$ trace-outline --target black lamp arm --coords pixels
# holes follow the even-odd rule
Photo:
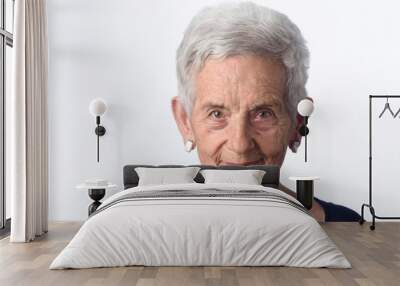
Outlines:
[[[97,127],[95,129],[95,133],[97,136],[97,162],[99,162],[99,137],[104,135],[106,133],[106,129],[102,126],[100,124],[100,116],[96,116],[96,123]]]
[[[305,162],[307,162],[307,136],[309,132],[309,130],[307,126],[308,122],[308,116],[304,116],[303,119],[303,123],[299,129],[299,131],[300,135],[305,137]]]

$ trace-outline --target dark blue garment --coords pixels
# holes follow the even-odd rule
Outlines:
[[[362,218],[361,217],[358,213],[351,209],[344,206],[339,205],[332,203],[323,201],[317,198],[313,198],[321,205],[325,212],[325,221],[328,222],[349,222],[358,221]]]

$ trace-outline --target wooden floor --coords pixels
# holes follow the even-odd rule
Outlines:
[[[8,238],[0,241],[0,286],[35,285],[66,285],[70,286],[81,285],[165,285],[169,286],[188,285],[286,285],[369,285],[400,286],[400,222],[378,222],[377,226],[375,231],[370,231],[367,223],[361,226],[357,223],[327,223],[322,225],[329,235],[335,242],[352,264],[353,268],[348,270],[336,269],[315,269],[280,267],[129,267],[76,270],[48,270],[48,266],[55,257],[59,253],[80,227],[80,223],[52,223],[48,234],[32,243],[10,244]]]

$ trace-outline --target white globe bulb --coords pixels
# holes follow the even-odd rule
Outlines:
[[[314,109],[314,105],[312,101],[309,99],[302,99],[298,104],[297,109],[299,114],[305,117],[307,116],[307,117],[311,115],[312,114]]]
[[[99,116],[103,115],[106,111],[107,110],[107,106],[103,99],[99,98],[96,98],[90,102],[89,109],[90,113],[94,116]]]

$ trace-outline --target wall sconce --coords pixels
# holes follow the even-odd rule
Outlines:
[[[307,126],[309,116],[313,113],[314,109],[314,104],[312,100],[310,99],[302,99],[298,104],[297,109],[299,114],[304,117],[304,121],[302,126],[299,129],[299,133],[303,136],[305,137],[305,162],[307,162],[307,136],[309,132],[309,130]]]
[[[100,125],[100,116],[101,116],[106,112],[107,108],[107,106],[103,99],[99,98],[96,98],[90,102],[89,109],[90,113],[94,116],[96,117],[96,122],[97,126],[95,129],[95,133],[97,136],[97,162],[99,162],[99,137],[105,135],[106,131],[104,127]]]

